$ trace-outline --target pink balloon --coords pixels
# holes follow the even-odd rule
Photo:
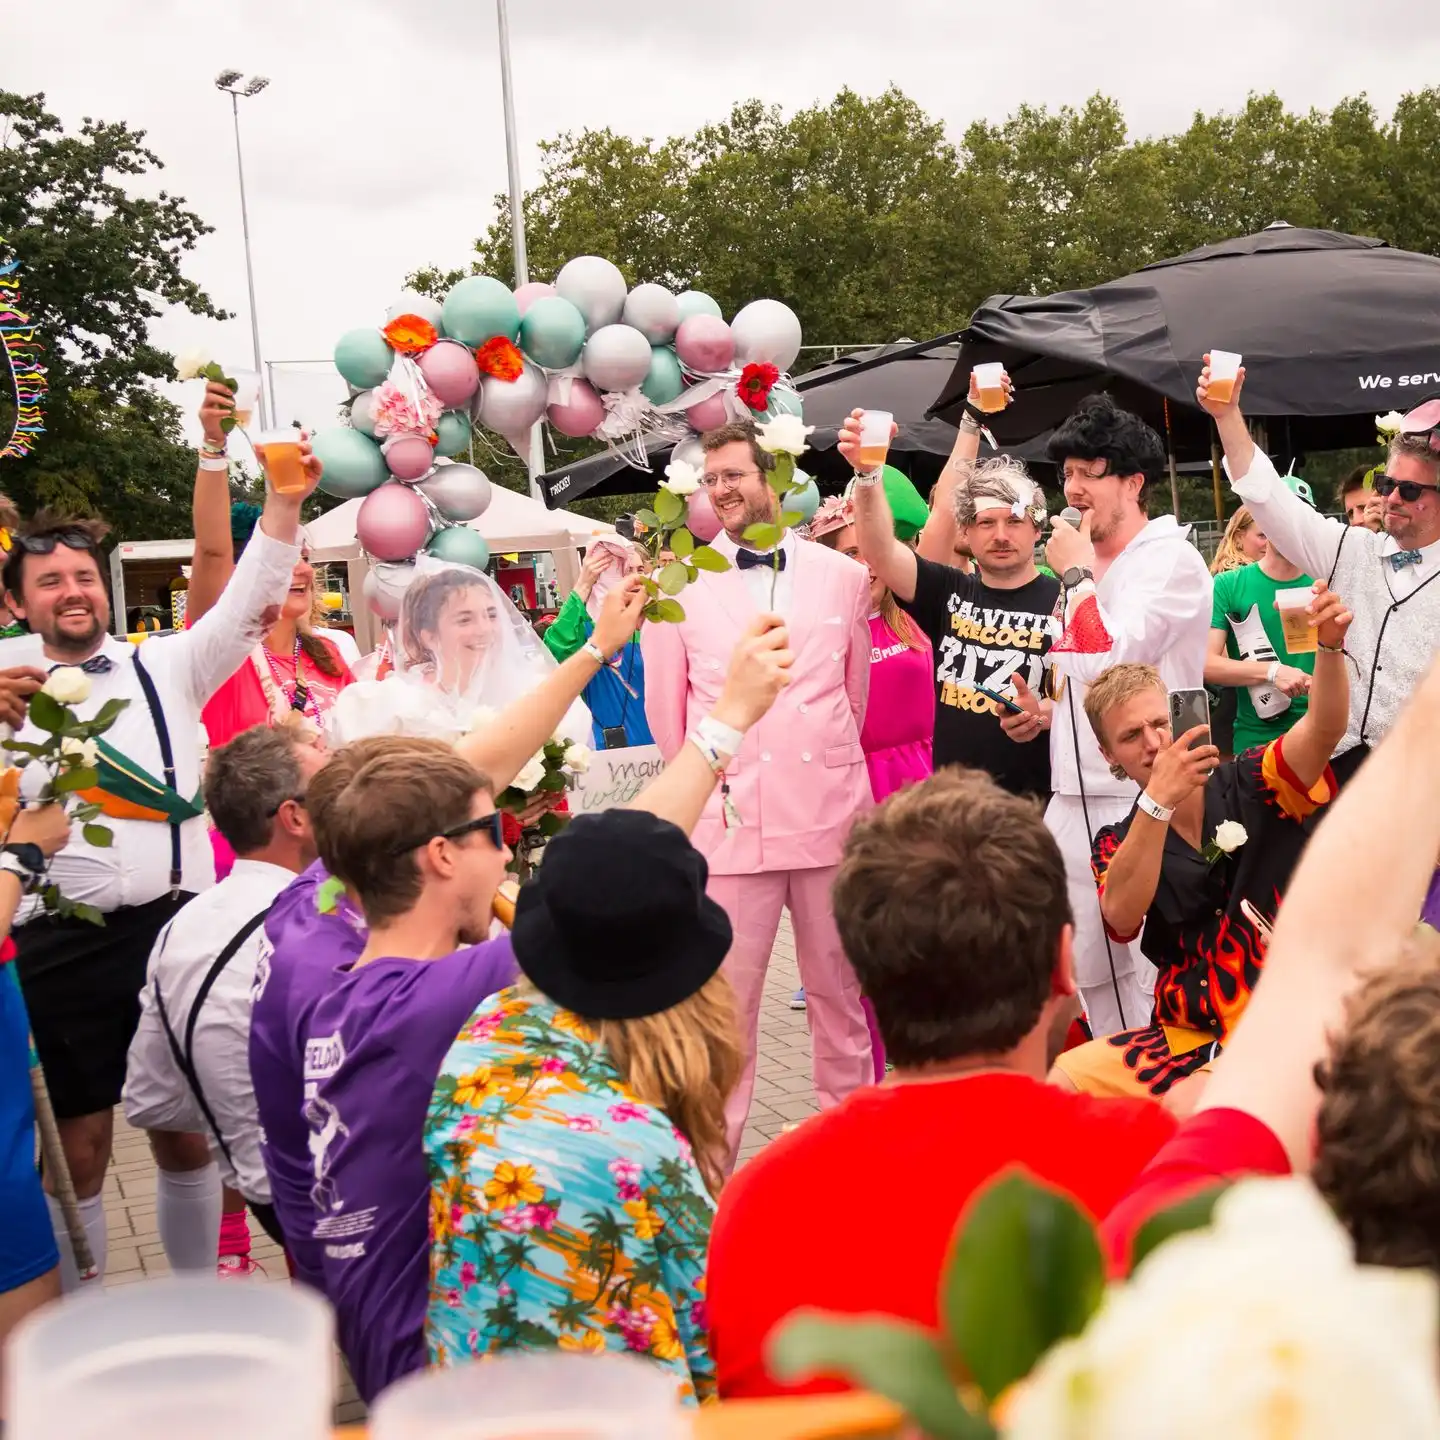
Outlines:
[[[701,313],[689,317],[680,324],[675,337],[675,348],[682,365],[690,371],[700,373],[716,373],[729,369],[734,358],[735,342],[730,327],[724,320],[712,315]]]
[[[382,444],[382,454],[392,475],[401,480],[412,481],[423,478],[434,466],[434,451],[428,439],[424,436],[413,434],[405,434],[390,437]]]
[[[697,540],[707,543],[716,537],[722,527],[711,502],[709,494],[704,488],[692,493],[688,498],[687,527]]]
[[[445,408],[454,408],[465,404],[474,394],[479,386],[480,378],[475,358],[469,349],[458,341],[442,340],[434,345],[419,358],[418,365],[428,387]]]
[[[541,282],[530,282],[517,288],[514,293],[519,313],[522,319],[530,307],[537,299],[556,296],[557,292],[553,284]]]
[[[362,500],[356,522],[358,542],[374,559],[394,562],[410,559],[430,535],[429,514],[420,496],[407,485],[387,481]]]
[[[691,426],[701,434],[720,427],[728,423],[729,415],[723,392],[719,392],[689,408],[686,412],[686,417]]]
[[[569,404],[551,403],[546,411],[550,422],[561,433],[572,438],[589,437],[605,418],[605,409],[599,394],[588,381],[577,378],[571,381]]]

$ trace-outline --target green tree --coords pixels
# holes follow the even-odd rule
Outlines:
[[[139,130],[86,118],[76,134],[65,134],[58,119],[46,110],[44,96],[0,92],[0,234],[20,263],[21,307],[40,326],[50,389],[45,404],[45,432],[29,457],[0,466],[0,483],[25,512],[43,505],[104,515],[123,538],[187,535],[194,460],[182,441],[177,408],[154,391],[152,382],[172,377],[171,357],[150,343],[150,326],[166,306],[180,305],[197,315],[225,318],[200,288],[182,274],[182,258],[210,228],[165,190],[150,198],[134,195],[129,186],[164,166]],[[14,405],[0,396],[0,427],[9,435]]]

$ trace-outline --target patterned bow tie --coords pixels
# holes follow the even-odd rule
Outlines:
[[[1422,560],[1422,552],[1416,548],[1415,550],[1401,551],[1393,554],[1388,557],[1393,570],[1398,571],[1408,566],[1419,565]]]
[[[77,668],[88,675],[106,675],[113,669],[113,662],[107,657],[103,655],[95,655],[78,666],[55,665],[51,667],[51,673],[62,668]]]
[[[741,547],[737,552],[737,567],[742,570],[762,567],[767,569],[776,568],[774,553],[761,554]],[[786,567],[787,555],[783,550],[778,553],[778,569],[783,571]]]

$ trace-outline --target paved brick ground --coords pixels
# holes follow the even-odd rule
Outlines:
[[[760,1054],[754,1104],[742,1143],[741,1164],[782,1131],[814,1111],[808,1031],[805,1014],[788,1008],[798,982],[792,937],[787,917],[773,952],[761,1017]],[[117,1111],[115,1157],[104,1190],[108,1228],[107,1288],[170,1273],[156,1227],[156,1182],[154,1165],[144,1134],[130,1129]],[[281,1252],[252,1222],[253,1258],[265,1267],[269,1280],[283,1280],[286,1272]],[[365,1409],[346,1376],[336,1408],[337,1425],[363,1420]]]

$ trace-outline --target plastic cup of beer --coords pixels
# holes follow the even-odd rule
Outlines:
[[[250,425],[259,397],[260,377],[255,371],[243,370],[232,371],[231,377],[236,383],[234,394],[234,414],[237,424],[241,429],[245,429]]]
[[[308,481],[301,457],[300,442],[302,432],[292,427],[285,427],[262,432],[254,441],[255,450],[267,475],[271,487],[276,494],[294,494],[303,492],[307,488]]]
[[[1317,652],[1318,633],[1308,609],[1314,598],[1314,591],[1308,586],[1278,591],[1275,597],[1275,605],[1279,613],[1287,651],[1293,655]]]
[[[891,433],[894,422],[892,413],[872,410],[867,410],[862,413],[859,458],[860,467],[867,471],[883,466],[886,462],[891,439]]]
[[[1239,353],[1211,350],[1210,355],[1210,378],[1208,386],[1208,397],[1212,401],[1221,405],[1231,400],[1243,357]]]
[[[973,373],[979,408],[986,413],[996,413],[1006,408],[1007,401],[1004,387],[1005,369],[1003,363],[995,362],[974,366]]]

